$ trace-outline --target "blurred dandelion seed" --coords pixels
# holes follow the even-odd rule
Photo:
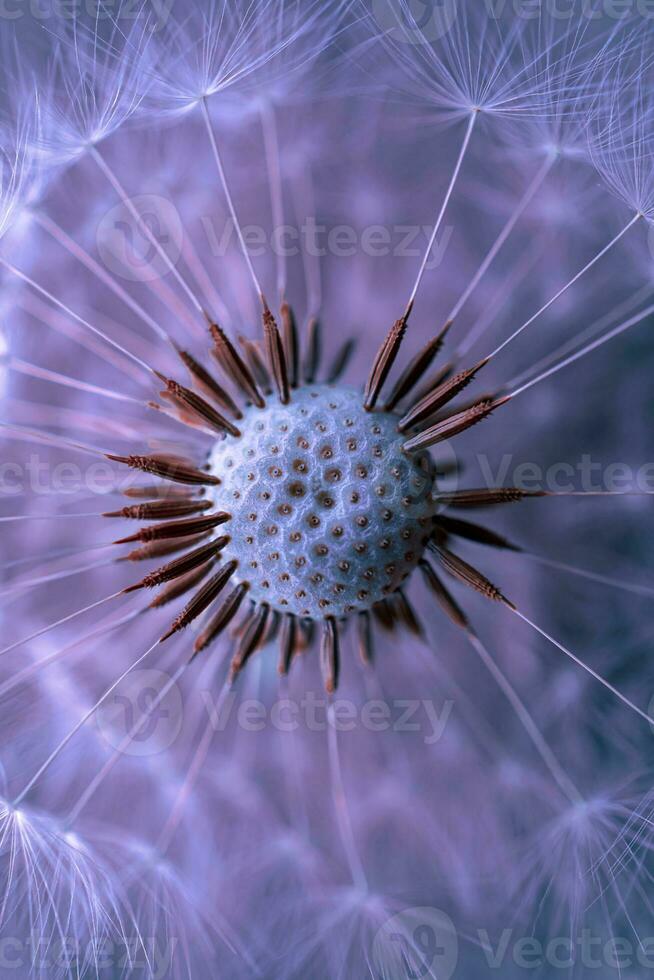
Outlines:
[[[652,216],[651,26],[632,13],[615,22],[594,4],[562,21],[543,8],[528,17],[465,2],[420,10],[409,0],[250,0],[244,5],[205,0],[187,10],[120,6],[47,19],[44,65],[4,40],[0,214],[2,433],[6,456],[0,463],[3,597],[0,923],[17,936],[35,932],[51,956],[72,943],[55,976],[99,975],[107,942],[128,950],[111,975],[331,978],[419,968],[425,976],[478,975],[508,921],[544,939],[591,928],[645,934],[650,847],[649,731],[647,630],[622,603],[652,594],[634,569],[647,563],[651,483],[524,481],[513,453],[524,435],[528,460],[551,459],[551,427],[559,460],[615,439],[628,460],[646,460],[650,440],[641,371],[651,368],[643,325],[654,315],[651,284],[643,286],[626,256],[640,255]],[[603,346],[620,336],[628,343],[627,382],[610,391]],[[148,752],[137,748],[165,712],[173,691],[180,710]],[[310,223],[324,228],[326,249],[298,233],[295,251],[279,243]],[[598,588],[592,634],[574,604]],[[579,390],[552,389],[552,379],[574,364]],[[492,328],[497,333],[485,358],[469,352]],[[143,699],[133,692],[153,670],[159,681]],[[591,568],[595,538],[612,562]],[[559,659],[540,657],[543,639]]]

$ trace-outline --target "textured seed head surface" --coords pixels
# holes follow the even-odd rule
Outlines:
[[[228,527],[232,539],[223,557],[239,559],[237,580],[250,582],[249,597],[284,612],[319,619],[366,609],[398,587],[416,565],[424,549],[431,525],[433,474],[427,457],[411,458],[400,449],[405,437],[397,431],[397,415],[365,412],[360,391],[341,386],[313,385],[294,391],[289,405],[270,401],[264,410],[249,407],[240,423],[241,439],[227,438],[214,446],[209,462],[211,471],[223,482],[214,492],[217,503],[233,515]]]

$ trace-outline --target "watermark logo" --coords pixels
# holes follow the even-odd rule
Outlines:
[[[76,935],[64,935],[62,930],[55,936],[33,930],[28,937],[4,935],[0,938],[0,973],[1,977],[52,976],[75,976],[90,975],[108,980],[112,977],[128,975],[149,980],[162,980],[173,975],[178,961],[177,952],[178,941],[176,937],[121,936],[116,942],[107,937],[82,940]]]
[[[96,243],[101,259],[109,271],[120,278],[133,282],[149,282],[163,277],[170,271],[165,256],[173,266],[180,258],[184,235],[183,225],[179,214],[172,203],[159,195],[143,194],[130,199],[128,203],[120,202],[109,210],[99,222],[96,233]]]
[[[270,229],[258,224],[243,225],[240,230],[245,247],[251,258],[261,258],[271,255],[288,258],[306,255],[315,258],[350,258],[360,255],[375,259],[390,256],[397,258],[422,258],[428,245],[430,246],[425,268],[431,270],[439,267],[443,262],[454,233],[454,227],[446,224],[432,242],[433,226],[407,223],[353,225],[341,223],[332,225],[318,222],[314,216],[308,216],[296,225],[277,225]],[[222,258],[238,245],[238,234],[234,222],[229,218],[223,222],[218,222],[210,215],[201,215],[199,219],[210,254],[216,258]]]
[[[457,17],[459,0],[374,0],[372,9],[377,22],[384,32],[395,41],[412,44],[422,44],[435,41],[444,36],[450,31]]]
[[[375,972],[374,976],[380,980],[421,980],[426,977],[435,980],[450,980],[454,973],[458,959],[458,938],[452,921],[443,911],[430,907],[415,907],[404,910],[388,919],[376,934],[373,942],[372,955]]]
[[[484,453],[478,453],[466,459],[466,475],[468,485],[488,488],[511,486],[529,492],[533,491],[630,494],[637,495],[654,495],[654,460],[642,462],[638,467],[626,462],[595,459],[590,453],[582,453],[576,460],[554,461],[547,466],[504,453],[499,460]],[[33,451],[26,459],[11,459],[7,452],[0,462],[0,498],[21,498],[28,494],[43,498],[53,494],[73,496],[83,491],[93,495],[103,496],[118,492],[123,493],[138,484],[138,473],[104,460],[81,466],[77,458],[63,459],[54,464],[48,456]],[[439,445],[435,464],[437,491],[450,492],[458,487],[457,453],[451,443],[444,442]],[[419,503],[432,488],[428,480],[414,493],[414,504]]]
[[[617,22],[637,17],[650,20],[654,17],[654,0],[475,0],[468,7],[474,8],[474,22],[469,9],[462,8],[467,15],[466,26],[461,28],[462,37],[467,37],[471,22],[486,23],[493,22],[497,25],[515,25],[515,21],[532,22],[548,18],[551,22],[588,21],[596,22],[604,19]],[[445,37],[457,22],[461,0],[373,0],[372,9],[376,22],[383,33],[395,42],[416,45],[432,44]]]
[[[44,3],[40,0],[0,0],[0,20],[15,21],[27,18],[38,23],[55,20],[60,23],[84,17],[90,18],[99,27],[107,23],[115,29],[121,22],[133,22],[143,18],[144,4],[139,0],[61,0],[52,0],[48,3]],[[170,18],[174,0],[150,0],[147,10],[148,16],[148,25],[151,31],[159,30],[167,24]]]
[[[362,729],[369,732],[413,733],[421,737],[425,745],[435,745],[443,738],[454,708],[453,700],[445,700],[439,705],[428,699],[395,698],[389,701],[369,700],[358,702],[343,698],[329,699],[308,689],[299,700],[284,698],[267,703],[257,699],[239,700],[233,691],[225,698],[211,690],[201,690],[200,694],[205,706],[210,723],[215,731],[224,731],[230,723],[242,730],[255,733],[273,730],[282,733],[301,731],[326,732],[330,724],[340,733],[353,732]]]
[[[121,682],[97,711],[97,724],[102,735],[113,748],[125,754],[140,757],[153,755],[166,750],[180,733],[183,717],[183,706],[181,693],[177,684],[170,685],[170,676],[164,672],[154,669],[134,670]]]

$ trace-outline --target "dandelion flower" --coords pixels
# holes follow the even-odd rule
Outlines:
[[[616,20],[587,4],[563,21],[544,9],[527,18],[473,3],[329,2],[203,0],[187,10],[160,4],[53,15],[6,34],[0,187],[2,640],[0,644],[0,923],[14,939],[18,967],[52,976],[388,977],[519,976],[528,945],[543,976],[564,963],[570,974],[619,949],[641,958],[648,927],[651,845],[649,603],[651,479],[648,390],[653,356],[645,327],[654,313],[647,233],[651,218],[650,24],[635,13]],[[33,963],[33,939],[47,962]]]

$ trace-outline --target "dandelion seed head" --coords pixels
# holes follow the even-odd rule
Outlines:
[[[289,0],[277,3],[266,0],[255,0],[236,6],[224,0],[204,0],[180,16],[173,12],[153,38],[151,75],[153,84],[147,98],[147,104],[155,114],[182,114],[194,108],[200,101],[221,94],[219,111],[239,115],[250,106],[255,107],[282,100],[296,86],[301,89],[302,74],[308,74],[315,61],[328,44],[341,15],[341,4],[327,5],[312,0],[308,3]]]
[[[434,6],[433,11],[413,8],[409,0],[377,0],[373,15],[367,14],[368,23],[386,56],[390,55],[398,68],[393,87],[409,100],[431,108],[436,120],[455,120],[475,111],[501,116],[546,116],[549,106],[547,77],[548,45],[541,43],[533,57],[526,37],[531,28],[530,18],[513,17],[508,11],[498,10],[490,13],[474,4],[452,3]],[[550,84],[550,96],[559,92],[558,84]]]
[[[235,935],[217,909],[204,907],[196,882],[187,880],[174,861],[166,857],[137,837],[108,842],[110,847],[118,852],[123,863],[121,879],[137,921],[142,944],[151,943],[158,938],[174,937],[174,945],[168,966],[172,969],[183,967],[190,972],[194,964],[201,963],[204,970],[210,969],[218,945],[222,964],[234,951]],[[242,950],[239,962],[248,961],[248,954]],[[220,877],[214,869],[211,877],[214,882]]]
[[[359,391],[343,387],[312,385],[298,391],[288,406],[274,404],[263,412],[252,406],[245,414],[241,439],[220,441],[210,457],[210,471],[222,480],[216,494],[217,505],[229,508],[232,516],[227,528],[232,540],[223,555],[239,560],[239,576],[249,583],[249,597],[285,611],[318,619],[367,609],[397,587],[417,565],[429,537],[433,506],[430,495],[434,481],[424,457],[410,459],[401,449],[404,438],[397,429],[398,415],[365,412]]]
[[[4,887],[0,907],[0,923],[4,929],[15,925],[25,913],[37,932],[44,957],[49,950],[56,951],[62,936],[72,928],[74,939],[85,949],[83,969],[92,969],[99,949],[109,936],[121,936],[124,922],[129,918],[109,867],[89,843],[76,834],[71,837],[58,819],[44,812],[14,806],[7,800],[0,803],[0,866],[3,870]]]
[[[522,887],[527,895],[546,895],[540,911],[550,919],[549,928],[562,928],[574,939],[597,902],[609,893],[613,893],[620,904],[625,902],[633,880],[621,880],[621,873],[634,855],[626,856],[636,841],[630,834],[635,824],[630,806],[622,802],[611,792],[599,790],[592,795],[573,801],[548,820],[535,840],[528,858],[517,870],[524,876]]]
[[[410,941],[421,916],[393,920],[411,906],[446,910],[460,938],[456,976],[477,976],[488,967],[488,949],[463,937],[498,936],[519,917],[541,941],[608,911],[648,924],[639,899],[651,843],[651,803],[620,806],[606,789],[609,776],[647,765],[651,733],[636,735],[619,702],[610,715],[581,665],[547,658],[540,641],[522,642],[510,613],[541,606],[561,631],[588,640],[588,661],[643,707],[646,699],[637,653],[618,648],[635,618],[603,581],[565,578],[566,548],[590,568],[604,543],[647,560],[648,498],[530,502],[510,483],[569,478],[547,463],[615,442],[632,462],[648,452],[644,384],[610,385],[620,357],[602,359],[512,408],[499,405],[512,373],[568,350],[619,302],[640,309],[633,236],[593,264],[616,214],[647,199],[649,101],[635,38],[624,44],[609,18],[514,17],[508,5],[458,1],[449,30],[434,37],[428,14],[446,4],[277,0],[202,0],[191,5],[149,4],[136,15],[49,21],[50,65],[25,56],[25,138],[3,138],[7,232],[0,255],[33,282],[2,272],[0,374],[4,419],[39,431],[8,434],[0,474],[12,490],[15,461],[32,484],[2,500],[4,645],[0,821],[0,922],[7,935],[69,935],[92,950],[74,975],[101,973],[93,951],[128,937],[175,946],[165,966],[149,954],[153,976],[316,977],[390,975],[423,963]],[[524,337],[476,375],[478,358],[559,292]],[[578,620],[585,597],[609,642],[600,650]],[[437,218],[438,234],[409,314],[401,315]],[[368,72],[374,104],[349,89],[360,60]],[[274,233],[299,225],[298,247],[280,257]],[[376,35],[348,51],[349,36],[364,22]],[[356,241],[349,253],[336,242],[343,223]],[[155,701],[164,676],[180,698]],[[632,366],[649,371],[646,336]],[[111,975],[137,971],[138,951]],[[324,228],[314,241],[302,233],[311,222]],[[592,269],[560,292],[590,258]],[[629,863],[629,891],[616,891]],[[464,343],[483,341],[470,361]],[[101,487],[87,477],[99,462]]]
[[[22,116],[14,129],[0,126],[0,240],[16,223],[32,201],[37,199],[42,186],[32,144],[33,129],[28,118]]]
[[[652,96],[652,80],[654,76],[654,65],[649,44],[645,40],[597,72],[594,84],[601,86],[602,98],[597,100],[588,130],[589,157],[607,185],[629,207],[651,221],[654,216],[654,100]]]
[[[114,15],[102,21],[103,31],[93,17],[64,21],[57,39],[54,56],[46,66],[47,74],[38,75],[35,84],[35,101],[39,116],[39,133],[35,144],[45,164],[55,167],[70,165],[130,121],[137,112],[151,83],[151,76],[145,67],[150,57],[149,41],[152,33],[152,23],[146,15],[138,17],[121,17],[121,8],[119,4]]]

